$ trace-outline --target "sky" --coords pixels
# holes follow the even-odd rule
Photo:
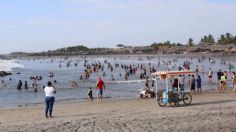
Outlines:
[[[208,34],[212,34],[216,39],[219,35],[227,32],[236,35],[236,0],[0,0],[0,54],[22,51],[25,52],[37,52],[51,50],[69,46],[80,45],[84,45],[88,47],[115,47],[115,45],[120,44],[135,46],[149,45],[155,42],[164,42],[168,40],[174,42],[186,43],[190,37],[193,38],[194,42],[198,43],[201,37]]]

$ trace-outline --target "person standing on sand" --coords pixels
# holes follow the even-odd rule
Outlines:
[[[197,80],[196,78],[197,86],[197,92],[201,94],[202,93],[201,82],[201,78],[199,74]]]
[[[234,92],[236,92],[236,73],[234,72],[232,72],[233,76],[232,77],[232,85],[234,89]]]
[[[54,86],[52,86],[52,84],[49,80],[47,84],[48,85],[44,88],[45,94],[45,100],[46,106],[45,113],[45,117],[48,118],[48,113],[49,111],[49,116],[51,119],[52,115],[53,107],[55,100],[55,96],[56,90]]]
[[[225,90],[227,90],[227,80],[228,78],[227,77],[228,75],[226,71],[224,71],[223,74],[224,75],[226,80],[225,83]]]
[[[179,78],[178,78],[180,90],[183,90],[184,92],[184,75],[179,75]]]
[[[102,77],[98,77],[97,84],[96,83],[97,95],[97,99],[100,101],[102,101],[103,95],[103,90],[105,90],[105,85],[102,79],[100,78]]]
[[[172,89],[173,88],[176,90],[178,90],[178,81],[179,83],[177,76],[176,79],[175,77],[172,85]]]
[[[219,71],[217,73],[217,78],[220,83],[221,76],[223,75],[223,74],[220,68]]]
[[[195,82],[196,80],[193,74],[192,76],[190,84],[191,88],[191,93],[195,93]]]
[[[92,89],[90,86],[88,93],[87,93],[89,101],[92,102],[93,98]]]
[[[222,93],[220,92],[224,93],[226,85],[226,78],[223,74],[221,77],[220,83],[220,87],[219,92]]]

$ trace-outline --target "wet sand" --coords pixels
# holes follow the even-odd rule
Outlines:
[[[236,93],[228,92],[223,94],[215,93],[211,93],[200,95],[193,95],[193,101],[191,106],[185,106],[181,103],[181,107],[172,107],[168,106],[163,108],[159,107],[154,99],[143,99],[121,100],[111,100],[107,99],[102,102],[85,102],[81,103],[77,102],[56,102],[54,109],[54,118],[44,118],[44,104],[40,104],[36,106],[32,106],[12,109],[0,109],[0,131],[7,131],[38,132],[42,131],[53,132],[87,131],[89,132],[96,131],[118,132],[122,131],[126,132],[133,131],[137,132],[146,131],[166,131],[170,132],[175,131],[187,132],[192,131],[210,131],[214,132],[219,131],[236,131]]]

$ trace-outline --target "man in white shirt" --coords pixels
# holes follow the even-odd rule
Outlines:
[[[52,84],[49,80],[47,84],[47,85],[49,85],[44,88],[45,94],[45,100],[46,106],[45,113],[45,117],[48,118],[48,113],[49,111],[49,115],[50,119],[52,117],[53,105],[55,100],[55,96],[56,90],[52,85]]]

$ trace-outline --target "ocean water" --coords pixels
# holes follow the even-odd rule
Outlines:
[[[235,66],[235,61],[231,59],[225,60],[225,64],[221,64],[222,60],[219,58],[213,58],[216,64],[211,64],[207,58],[201,63],[198,62],[198,57],[194,58],[189,58],[173,56],[170,57],[148,56],[90,56],[85,59],[90,64],[100,61],[104,66],[104,70],[107,76],[103,76],[103,72],[99,71],[98,75],[96,72],[91,74],[89,78],[85,80],[80,80],[80,76],[84,70],[84,66],[85,58],[81,57],[61,58],[41,58],[29,59],[27,58],[18,60],[0,61],[0,70],[12,71],[13,75],[0,78],[6,83],[4,84],[0,82],[0,108],[7,107],[14,107],[31,105],[45,102],[44,101],[44,92],[42,88],[46,85],[47,81],[57,80],[57,83],[52,84],[57,88],[56,101],[65,101],[70,100],[83,101],[87,100],[87,92],[90,87],[93,89],[93,96],[96,97],[96,89],[95,89],[97,77],[101,76],[106,85],[106,89],[104,93],[105,97],[113,99],[119,99],[136,98],[139,94],[139,90],[145,87],[144,85],[145,81],[140,81],[139,76],[142,71],[140,68],[135,75],[130,75],[127,82],[124,77],[125,70],[120,67],[115,68],[114,63],[129,65],[133,65],[137,66],[142,64],[149,68],[149,63],[157,69],[160,70],[177,70],[178,66],[182,66],[184,61],[188,61],[191,62],[190,68],[194,70],[198,64],[202,80],[203,90],[217,89],[215,84],[217,79],[216,72],[213,76],[213,84],[209,84],[207,80],[207,71],[211,68],[215,72],[220,69],[224,71],[229,71],[228,66],[229,63]],[[17,84],[20,79],[22,82],[27,81],[29,85],[34,82],[30,80],[30,76],[34,76],[39,75],[43,77],[42,81],[37,82],[38,86],[37,85],[38,92],[34,92],[34,89],[29,87],[26,91],[23,84],[22,90],[17,90]],[[105,61],[110,63],[113,67],[113,71],[112,74],[107,67],[107,63],[104,63]],[[74,89],[71,85],[72,81],[76,81],[80,87]],[[158,85],[161,89],[165,87],[165,81],[158,81]],[[55,76],[51,79],[48,75],[49,72],[53,72]],[[170,60],[172,64],[168,66],[163,64]],[[114,77],[116,81],[111,81],[111,73]],[[70,62],[71,66],[67,68],[67,63]],[[202,64],[204,66],[204,70],[200,69]],[[151,77],[149,71],[147,71],[149,77]],[[160,62],[160,66],[158,68],[158,62]],[[151,86],[151,80],[148,85]],[[187,85],[186,87],[187,91],[189,88]],[[77,66],[73,65],[77,62]],[[61,63],[61,69],[59,66]],[[229,72],[229,78],[231,76]],[[186,77],[186,83],[187,81],[187,75]]]

